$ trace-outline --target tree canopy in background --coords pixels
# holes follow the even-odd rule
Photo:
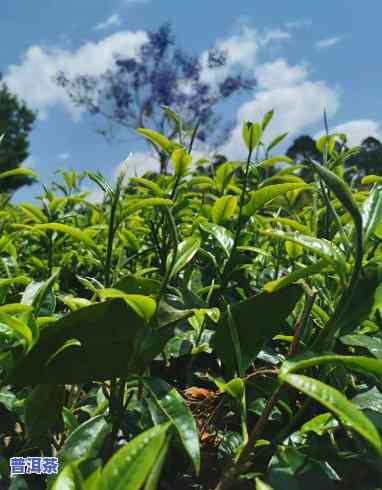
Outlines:
[[[322,161],[322,154],[318,150],[316,146],[316,142],[311,136],[307,135],[302,135],[295,139],[292,145],[287,149],[286,155],[291,158],[297,163],[301,163],[307,160],[308,157],[316,161]]]
[[[171,140],[175,138],[179,132],[177,123],[167,113],[162,111],[163,106],[170,107],[182,117],[184,128],[190,137],[194,127],[198,126],[197,139],[212,142],[212,137],[217,135],[218,128],[222,131],[221,117],[216,114],[217,105],[237,93],[254,89],[255,80],[238,73],[229,73],[218,77],[205,77],[206,70],[213,74],[227,66],[227,52],[215,49],[208,52],[204,61],[198,56],[191,55],[178,48],[169,23],[163,25],[155,32],[149,32],[147,41],[141,47],[137,57],[116,56],[115,69],[107,71],[99,77],[84,75],[71,78],[63,72],[58,73],[56,79],[58,84],[63,87],[76,105],[86,109],[91,114],[100,115],[111,125],[100,132],[109,137],[116,124],[130,130],[147,126],[164,134]],[[160,158],[161,173],[165,172],[167,167],[166,156],[154,146]],[[216,78],[220,82],[211,81]]]
[[[36,116],[26,105],[10,92],[7,86],[4,82],[0,82],[0,135],[3,135],[0,147],[0,169],[2,172],[12,170],[19,168],[21,164],[29,155],[29,134],[33,126]],[[5,178],[0,180],[0,193],[13,192],[22,187],[34,183],[34,178],[28,175],[18,175]]]
[[[377,139],[373,137],[367,137],[362,142],[357,153],[346,160],[346,169],[348,174],[348,178],[354,177],[359,179],[366,175],[382,175],[382,143]],[[295,139],[291,146],[286,150],[286,155],[291,158],[297,163],[302,163],[309,159],[322,163],[322,155],[317,148],[315,139],[308,135],[301,135]],[[304,168],[304,178],[308,177],[310,171]]]
[[[377,139],[373,137],[368,137],[362,141],[359,153],[348,160],[347,166],[354,166],[356,169],[356,173],[361,177],[369,174],[378,175],[382,175],[382,143]]]

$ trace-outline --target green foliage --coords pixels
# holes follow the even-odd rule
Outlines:
[[[37,488],[94,490],[183,488],[187,490],[251,488],[281,490],[285,488],[376,489],[381,487],[382,376],[382,225],[380,181],[367,178],[361,191],[343,179],[345,162],[351,150],[342,147],[343,135],[326,135],[314,149],[322,156],[297,162],[270,153],[284,135],[265,148],[261,136],[272,122],[273,111],[260,122],[243,124],[243,143],[249,151],[246,162],[224,162],[208,175],[192,162],[192,145],[174,144],[155,131],[139,131],[172,160],[174,174],[126,179],[122,173],[112,187],[101,174],[66,172],[39,197],[43,205],[24,203],[17,206],[5,203],[0,212],[2,235],[0,239],[0,435],[4,459],[0,459],[0,486],[21,485],[29,489],[30,477],[10,479],[6,458],[28,455],[57,455],[61,469],[57,476],[34,475]],[[102,204],[90,203],[78,184],[88,177],[105,193]],[[180,133],[183,121],[167,107],[165,112]]]
[[[29,154],[29,144],[28,137],[35,120],[35,114],[22,102],[15,96],[11,94],[4,82],[1,82],[0,89],[0,136],[2,136],[0,143],[0,193],[13,192],[21,187],[35,182],[35,173],[27,169],[19,169],[22,162],[26,160]]]

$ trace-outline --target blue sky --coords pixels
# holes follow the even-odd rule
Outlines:
[[[11,90],[25,100],[32,109],[39,111],[39,118],[31,135],[30,157],[28,164],[38,172],[43,182],[48,182],[56,168],[67,168],[100,170],[112,179],[121,163],[132,152],[131,169],[139,172],[155,164],[136,139],[117,141],[110,145],[94,131],[102,123],[75,110],[63,91],[51,82],[51,77],[59,68],[74,74],[99,73],[112,66],[112,53],[132,52],[143,42],[147,31],[157,29],[162,22],[171,21],[178,43],[184,50],[200,54],[215,46],[224,48],[228,54],[229,66],[255,76],[259,83],[252,93],[228,103],[222,110],[225,116],[236,121],[236,127],[221,149],[231,158],[239,158],[243,150],[240,139],[240,121],[244,118],[259,120],[266,110],[276,108],[276,115],[269,129],[269,138],[283,131],[290,131],[290,142],[301,133],[317,134],[321,130],[323,107],[327,107],[331,131],[340,130],[347,132],[351,143],[356,144],[369,135],[382,138],[382,74],[380,57],[382,4],[380,0],[361,2],[354,0],[323,0],[319,2],[246,0],[195,0],[191,2],[170,0],[68,0],[64,2],[57,0],[2,0],[0,21],[1,71]],[[38,185],[17,192],[16,200],[28,200],[40,190]],[[208,152],[208,148],[200,148],[201,152]]]

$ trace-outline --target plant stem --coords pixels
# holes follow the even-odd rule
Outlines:
[[[248,154],[246,163],[244,180],[243,189],[240,197],[239,208],[239,212],[234,241],[229,257],[225,265],[223,272],[223,279],[221,289],[223,291],[225,287],[228,280],[227,273],[231,264],[234,254],[238,244],[243,223],[243,209],[246,196],[248,182],[248,178],[251,159],[253,151],[252,143],[253,139],[253,128],[252,126],[250,136],[250,142]]]
[[[110,217],[108,231],[108,236],[107,251],[105,265],[104,277],[105,287],[109,287],[110,285],[111,267],[113,247],[113,244],[116,231],[115,221],[116,213],[119,197],[119,192],[116,192],[116,195],[114,196],[112,201]]]
[[[47,231],[48,247],[48,276],[49,278],[52,274],[53,262],[53,232],[50,230]]]
[[[263,411],[249,437],[247,442],[235,464],[228,469],[225,473],[215,489],[216,490],[228,490],[234,487],[237,482],[237,477],[248,469],[251,464],[250,460],[256,443],[260,436],[271,412],[278,400],[283,386],[281,384],[273,393],[271,397],[268,401]]]

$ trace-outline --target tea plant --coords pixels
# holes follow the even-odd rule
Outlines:
[[[317,142],[323,164],[310,160],[297,165],[291,159],[273,154],[285,134],[266,145],[262,137],[272,119],[272,111],[260,122],[244,122],[242,139],[249,153],[245,161],[229,161],[216,167],[206,160],[192,161],[193,134],[187,147],[147,128],[138,131],[164,153],[174,174],[129,178],[123,172],[112,187],[101,174],[66,172],[39,197],[41,205],[1,203],[0,282],[1,389],[0,393],[1,483],[4,488],[36,488],[96,490],[170,489],[294,489],[311,488],[375,490],[382,487],[382,385],[382,317],[382,189],[379,176],[365,176],[359,189],[344,181],[344,163],[358,151],[346,148],[345,134],[326,135]],[[27,476],[10,476],[9,458],[58,457],[59,474],[43,475],[31,470]],[[105,193],[101,204],[90,202],[80,186],[88,178]],[[308,183],[299,174],[305,167],[313,177]],[[266,176],[270,167],[275,168],[273,177]]]

